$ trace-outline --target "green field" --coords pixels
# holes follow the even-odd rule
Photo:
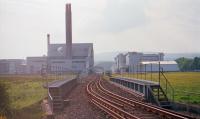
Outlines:
[[[46,83],[46,80],[40,76],[38,75],[23,75],[25,76],[19,75],[0,75],[0,81],[3,83],[5,83],[8,89],[11,105],[13,116],[13,118],[11,119],[40,119],[43,114],[41,107],[41,100],[47,96],[47,90],[43,88],[42,84]],[[55,80],[63,79],[65,77],[63,76],[49,76],[48,79],[49,82]],[[72,75],[68,75],[68,77],[72,77]]]
[[[166,72],[164,73],[167,78],[173,87],[175,91],[175,101],[180,102],[196,104],[200,105],[200,72]],[[134,78],[145,79],[145,75],[143,74],[124,74],[120,75],[118,74],[113,75],[116,76],[130,77]],[[158,81],[158,73],[153,73],[152,76],[149,72],[147,75],[146,73],[146,80]],[[162,80],[162,75],[161,78]]]
[[[12,76],[4,75],[0,75],[0,81],[4,83],[5,83],[8,88],[9,95],[11,100],[11,106],[13,111],[13,115],[14,115],[13,119],[39,119],[43,115],[40,104],[42,99],[47,96],[47,92],[42,86],[45,82],[45,80],[40,76],[22,76],[16,75]],[[168,72],[170,73],[165,73],[165,74],[167,78],[175,89],[175,101],[188,103],[187,102],[195,104],[200,104],[200,95],[194,94],[190,94],[190,97],[188,97],[188,93],[183,92],[185,91],[190,92],[195,92],[200,94],[200,73],[196,72]],[[153,75],[152,73],[152,80],[157,82],[158,78],[158,73],[154,73]],[[137,75],[135,74],[127,75],[129,74],[122,74],[124,75],[119,75],[117,76],[130,77],[137,77]],[[146,79],[151,80],[151,74],[146,74]],[[50,78],[49,77],[49,81],[53,81],[57,78],[54,76]],[[142,75],[138,75],[138,78],[145,79],[145,78],[144,74]]]

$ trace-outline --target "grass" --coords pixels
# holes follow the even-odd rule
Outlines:
[[[0,75],[0,80],[8,86],[8,90],[11,101],[11,108],[12,106],[14,116],[13,119],[40,119],[43,115],[40,104],[42,99],[46,96],[46,91],[42,86],[45,82],[45,81],[41,76],[33,75]],[[192,94],[188,98],[188,94],[183,91],[191,92],[195,92],[200,93],[200,73],[196,72],[168,72],[170,73],[165,73],[166,76],[169,80],[172,85],[175,89],[175,100],[179,102],[188,102],[188,99],[190,99],[189,102],[195,104],[200,104],[200,95]],[[158,81],[158,75],[159,74],[156,73],[152,74],[152,80],[154,81]],[[132,75],[124,74],[122,75],[125,77],[137,77],[137,75],[131,74]],[[50,76],[52,77],[49,77],[49,81],[53,81],[54,80],[59,78],[54,76]],[[151,80],[151,74],[146,74],[146,79]],[[145,77],[144,75],[138,75],[138,78],[140,78],[144,79]],[[64,77],[59,77],[62,78]]]
[[[173,87],[175,91],[175,101],[180,102],[196,104],[200,105],[200,73],[198,72],[167,72],[165,73],[164,73],[167,78]],[[139,74],[138,76],[135,74],[124,74],[122,75],[114,75],[117,76],[130,77],[134,78],[145,79],[145,75],[143,74]],[[147,74],[146,75],[146,80],[150,80],[158,82],[158,73],[153,73],[152,75],[149,73]],[[161,79],[163,78],[161,75]],[[152,78],[150,77],[152,76]]]
[[[46,82],[45,79],[38,75],[0,75],[0,81],[1,81],[6,84],[7,88],[8,86],[8,91],[11,103],[12,113],[13,111],[13,118],[11,119],[40,119],[42,116],[43,115],[40,104],[41,104],[41,100],[47,96],[47,90],[43,88],[42,84],[43,85]],[[63,79],[64,77],[53,76],[49,76],[47,80],[52,81],[56,79]],[[72,75],[71,75],[67,77],[72,77]]]

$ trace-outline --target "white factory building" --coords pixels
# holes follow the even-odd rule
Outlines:
[[[133,52],[129,52],[125,54],[123,54],[121,53],[116,56],[114,60],[115,60],[115,62],[112,68],[112,72],[135,72],[133,73],[139,72],[143,72],[148,71],[146,72],[152,71],[154,72],[159,71],[159,64],[160,62],[160,67],[165,71],[179,71],[179,69],[177,63],[174,61],[164,61],[164,53],[154,53],[148,54],[150,53]]]

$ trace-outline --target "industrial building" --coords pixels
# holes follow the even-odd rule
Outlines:
[[[115,63],[112,68],[112,71],[115,72],[138,72],[151,71],[155,71],[153,72],[159,71],[159,62],[161,67],[164,71],[179,71],[179,69],[177,63],[174,61],[164,61],[164,53],[154,53],[148,54],[137,52],[129,52],[125,54],[119,53],[115,58]]]
[[[87,73],[92,68],[94,64],[94,60],[93,43],[72,43],[72,25],[71,4],[66,4],[65,12],[66,32],[66,42],[62,44],[54,44],[50,43],[50,36],[51,35],[47,34],[47,47],[48,49],[47,56],[43,56],[29,57],[26,58],[26,60],[27,61],[18,59],[14,60],[0,60],[0,74],[17,74],[21,73],[25,74],[40,74],[43,67],[46,67],[48,72],[51,73],[58,72],[56,71],[63,72],[83,72]]]
[[[45,66],[47,63],[47,57],[45,56],[41,57],[27,57],[26,59],[27,63],[26,68],[26,73],[29,74],[40,74],[41,72],[42,66]]]
[[[143,61],[145,62],[141,62],[141,71],[144,72],[144,71],[151,72],[151,71],[153,72],[157,72],[159,69],[159,62],[160,64],[161,69],[160,70],[166,71],[170,72],[169,71],[175,72],[173,71],[179,71],[179,69],[178,65],[176,61]]]
[[[25,60],[23,59],[1,59],[0,62],[0,74],[22,74],[26,73],[26,69]]]
[[[88,71],[94,64],[94,60],[93,43],[72,43],[72,27],[71,8],[71,4],[66,4],[66,9],[65,13],[66,19],[65,18],[66,26],[66,43],[60,44],[51,44],[50,41],[50,36],[48,33],[47,38],[47,44],[48,50],[47,57],[28,57],[27,60],[27,69],[28,73],[36,73],[40,71],[43,65],[46,65],[51,68],[49,68],[49,72],[61,71],[65,71],[84,72],[88,72]]]

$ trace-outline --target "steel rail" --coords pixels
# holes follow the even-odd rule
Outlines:
[[[151,106],[165,111],[170,112],[174,114],[179,115],[185,117],[189,119],[196,119],[196,118],[186,115],[180,113],[170,110],[163,108],[153,105],[149,105]],[[139,100],[135,100],[139,102],[141,101]],[[145,104],[148,105],[150,104]]]
[[[125,106],[121,104],[119,104],[113,101],[102,96],[97,93],[91,88],[91,92],[95,95],[102,98],[102,99],[106,101],[119,107],[122,108]],[[96,86],[96,83],[95,84]]]
[[[126,119],[124,117],[120,115],[120,112],[116,110],[116,108],[112,105],[111,104],[109,105],[110,104],[105,102],[105,101],[98,97],[93,94],[92,91],[89,91],[93,89],[89,86],[91,85],[93,81],[90,83],[89,84],[87,88],[87,91],[88,93],[91,97],[91,102],[97,104],[95,105],[99,105],[97,106],[102,108],[100,109],[104,109],[102,110],[109,114],[113,117],[119,119],[117,118],[122,119]],[[98,104],[97,102],[98,100]]]
[[[133,105],[133,104],[123,100],[120,98],[114,97],[116,96],[111,95],[108,93],[104,91],[100,88],[99,83],[96,84],[98,85],[96,85],[99,91],[104,94],[122,103],[129,105]]]
[[[116,118],[119,119],[117,118],[121,119],[141,119],[137,117],[133,115],[132,115],[121,109],[110,103],[95,95],[93,93],[91,90],[91,88],[92,90],[91,85],[93,81],[91,82],[87,85],[87,92],[91,99],[91,102],[96,105],[98,105],[98,107],[102,107],[99,109],[101,109],[105,112],[112,116],[114,118],[118,117]]]
[[[125,118],[121,116],[117,113],[116,113],[112,110],[103,105],[102,105],[93,99],[92,98],[90,102],[94,104],[96,106],[110,115],[114,118],[117,119],[125,119]]]
[[[124,100],[122,101],[127,103],[125,104],[133,104],[145,109],[154,113],[156,113],[162,116],[164,116],[168,118],[168,117],[176,119],[193,119],[193,118],[186,115],[184,115],[177,113],[173,111],[168,111],[170,110],[165,109],[155,106],[146,104],[140,101],[132,100],[129,99],[116,94],[104,88],[101,84],[100,80],[97,82],[99,82],[98,84],[100,89],[104,92],[108,93],[110,96],[116,99]]]

